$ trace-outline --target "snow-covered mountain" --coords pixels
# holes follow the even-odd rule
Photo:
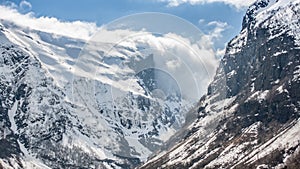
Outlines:
[[[157,49],[147,50],[149,44],[140,39],[133,39],[115,44],[92,42],[87,43],[83,40],[21,27],[7,20],[0,20],[0,93],[0,146],[0,168],[133,168],[145,162],[141,168],[262,168],[279,167],[296,168],[299,162],[300,123],[299,119],[300,99],[300,63],[299,0],[259,0],[250,6],[244,18],[241,33],[228,43],[225,55],[221,62],[214,79],[208,89],[207,95],[203,96],[197,106],[193,108],[193,101],[199,99],[189,72],[184,72],[173,62],[168,62],[159,56],[162,51]],[[174,75],[159,66],[160,62],[168,63],[174,71]],[[148,161],[148,157],[162,149],[162,151]],[[184,75],[186,86],[181,84],[183,78],[175,75]],[[144,38],[149,38],[148,34],[143,34]]]
[[[259,0],[250,6],[244,18],[241,33],[230,41],[227,46],[225,55],[222,60],[216,75],[208,90],[208,94],[202,98],[198,106],[192,112],[198,116],[197,120],[187,127],[186,131],[180,133],[182,139],[177,142],[170,150],[159,153],[139,168],[299,168],[300,150],[300,52],[300,0]],[[223,80],[227,82],[225,86],[220,86]]]
[[[153,152],[157,151],[172,134],[179,130],[185,121],[185,112],[193,103],[182,92],[173,76],[161,69],[155,69],[155,51],[142,51],[142,47],[138,46],[134,49],[129,46],[121,44],[108,54],[103,51],[112,44],[106,43],[85,45],[87,41],[20,27],[9,21],[1,20],[0,27],[0,42],[1,46],[0,69],[1,78],[0,83],[1,94],[0,99],[0,122],[1,126],[0,137],[0,168],[122,168],[132,168],[148,158]],[[91,57],[86,57],[87,51]],[[88,47],[95,47],[91,51]],[[84,47],[89,50],[82,50]]]

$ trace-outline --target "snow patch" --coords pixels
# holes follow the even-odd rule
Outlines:
[[[293,73],[293,77],[292,81],[299,81],[300,79],[300,65],[299,65],[295,67],[295,71]]]
[[[286,51],[280,51],[282,52],[277,52],[272,56],[276,56],[275,57],[280,55],[285,54],[288,52]]]
[[[258,100],[260,102],[266,99],[267,95],[268,97],[269,90],[264,90],[266,91],[257,91],[252,94],[245,102],[247,102],[251,100]]]
[[[11,109],[9,111],[8,109],[8,114],[11,125],[11,128],[14,133],[18,132],[17,131],[17,128],[14,117],[15,117],[15,114],[17,110],[18,104],[19,102],[16,101],[13,105]]]
[[[139,140],[133,137],[125,136],[125,138],[128,142],[130,147],[134,147],[134,148],[137,152],[138,153],[140,154],[139,157],[141,160],[142,161],[146,161],[148,157],[152,154],[152,152],[140,143]]]

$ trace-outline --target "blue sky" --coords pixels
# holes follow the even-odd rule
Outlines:
[[[57,18],[62,21],[77,21],[77,20],[90,22],[94,22],[99,26],[106,24],[120,17],[132,14],[144,12],[159,12],[172,14],[182,18],[192,23],[205,33],[209,33],[215,24],[209,24],[212,22],[225,23],[226,26],[223,25],[221,36],[216,43],[216,48],[221,48],[240,31],[241,27],[242,18],[247,8],[245,4],[249,4],[251,0],[246,1],[242,0],[184,0],[106,0],[108,1],[100,0],[26,0],[28,1],[20,0],[9,1],[5,0],[1,0],[1,4],[9,5],[14,4],[15,8],[21,13],[25,14],[29,12],[33,13],[35,17],[40,17],[44,16]]]
[[[161,2],[141,0],[110,0],[106,1],[92,0],[80,1],[64,0],[33,0],[29,1],[32,5],[32,9],[36,14],[38,16],[51,16],[65,20],[81,20],[95,22],[99,25],[108,23],[120,17],[136,13],[145,12],[161,12],[175,15],[185,19],[197,26],[203,31],[206,29],[205,24],[212,21],[226,22],[229,26],[224,32],[224,41],[227,41],[239,32],[241,25],[243,15],[245,11],[242,9],[238,9],[232,6],[226,5],[223,3],[211,3],[203,5],[199,4],[200,5],[183,4],[176,7],[168,7],[167,2]],[[204,18],[205,22],[199,25],[199,20],[203,20]]]

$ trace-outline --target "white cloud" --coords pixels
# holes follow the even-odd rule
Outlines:
[[[200,24],[198,25],[203,25],[205,23],[205,19],[199,19],[198,23]]]
[[[212,3],[216,2],[220,2],[228,5],[233,6],[239,9],[242,8],[244,8],[250,6],[253,2],[254,4],[255,0],[160,0],[158,1],[167,2],[169,7],[174,7],[178,6],[182,4],[188,3],[192,5],[201,4]]]
[[[211,38],[216,40],[220,39],[223,35],[222,34],[224,31],[230,27],[226,22],[214,21],[210,22],[206,25],[213,28],[211,30],[209,33]]]
[[[99,28],[95,23],[91,23],[79,21],[69,22],[65,22],[61,21],[56,18],[52,17],[35,17],[33,13],[22,14],[17,11],[16,9],[9,7],[4,6],[0,6],[0,19],[10,22],[12,22],[17,25],[23,27],[55,34],[60,35],[87,40],[96,32],[100,29]],[[26,1],[22,1],[19,6],[32,6]]]
[[[184,97],[188,98],[199,99],[202,95],[206,93],[207,87],[209,83],[212,79],[218,65],[218,60],[215,56],[215,51],[213,50],[212,35],[203,35],[207,39],[202,38],[195,42],[187,38],[174,33],[169,33],[158,36],[156,36],[144,30],[138,31],[133,31],[120,29],[112,30],[103,29],[94,36],[89,47],[87,45],[84,54],[96,50],[106,50],[108,56],[117,56],[122,58],[125,60],[132,60],[137,56],[141,56],[145,57],[153,54],[153,59],[155,68],[162,70],[172,76],[177,82]],[[107,66],[109,70],[101,69],[100,75],[107,71],[117,77],[112,79],[118,79],[118,74],[123,74],[119,72],[128,72],[126,67],[120,70],[120,68],[116,69],[112,66]],[[109,47],[103,46],[103,43],[98,44],[92,42],[108,42],[112,43]],[[87,63],[85,60],[87,60],[89,55],[85,55],[80,58],[83,59],[80,63]],[[136,71],[138,72],[152,65],[145,64],[143,68],[139,67]],[[133,49],[133,53],[122,49]],[[115,82],[111,82],[110,85],[119,85]],[[131,89],[134,93],[138,92],[134,89]],[[96,64],[95,70],[99,67]],[[98,75],[94,77],[102,77]],[[141,49],[136,51],[135,49]]]
[[[103,29],[103,30],[97,33],[85,49],[79,63],[88,63],[89,58],[94,57],[87,54],[92,51],[99,50],[103,51],[103,47],[105,48],[107,56],[117,56],[123,58],[125,63],[128,61],[133,59],[137,56],[141,56],[146,57],[152,54],[155,68],[162,70],[172,76],[178,83],[183,95],[189,98],[198,99],[206,92],[206,88],[212,77],[218,64],[218,60],[215,58],[214,51],[210,50],[212,46],[205,48],[199,45],[201,43],[193,43],[188,39],[176,34],[170,33],[161,36],[157,36],[145,31],[132,31],[120,29],[112,30]],[[107,69],[103,68],[100,70],[97,68],[99,67],[96,63],[95,67],[88,65],[91,69],[100,71],[99,75],[92,77],[102,78],[101,74],[104,74],[108,72],[115,77],[111,79],[118,79],[120,74],[124,74],[121,72],[128,72],[127,67],[122,67],[107,66]],[[122,88],[122,85],[113,81],[109,81],[105,80],[105,82],[117,88]],[[152,64],[147,64],[134,70],[138,72],[144,69],[150,68]],[[134,93],[138,93],[138,88],[136,87],[130,83],[133,88],[127,89]],[[103,42],[109,42],[111,46],[110,47],[103,46]],[[132,52],[122,49],[134,49]],[[81,66],[78,68],[81,72]],[[93,42],[101,42],[100,44]]]
[[[216,47],[215,44],[222,40],[224,32],[228,29],[232,27],[225,22],[217,21],[213,21],[206,23],[206,21],[202,19],[200,19],[199,22],[200,26],[205,33],[205,34],[202,38],[201,44],[202,43],[203,43],[202,46],[209,45],[207,46],[212,46]]]
[[[228,26],[229,25],[225,22],[216,21],[212,21],[208,23],[207,22],[207,26],[213,26],[220,27],[224,28]]]

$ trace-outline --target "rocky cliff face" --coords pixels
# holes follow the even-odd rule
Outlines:
[[[243,20],[241,33],[228,43],[225,56],[222,60],[214,80],[209,87],[207,95],[202,98],[194,113],[198,115],[198,119],[188,127],[186,136],[167,152],[161,153],[139,168],[244,168],[270,168],[276,166],[280,168],[295,168],[299,167],[300,145],[300,101],[300,31],[300,14],[300,0],[260,0],[250,6]],[[226,86],[218,86],[222,81],[226,81]]]

